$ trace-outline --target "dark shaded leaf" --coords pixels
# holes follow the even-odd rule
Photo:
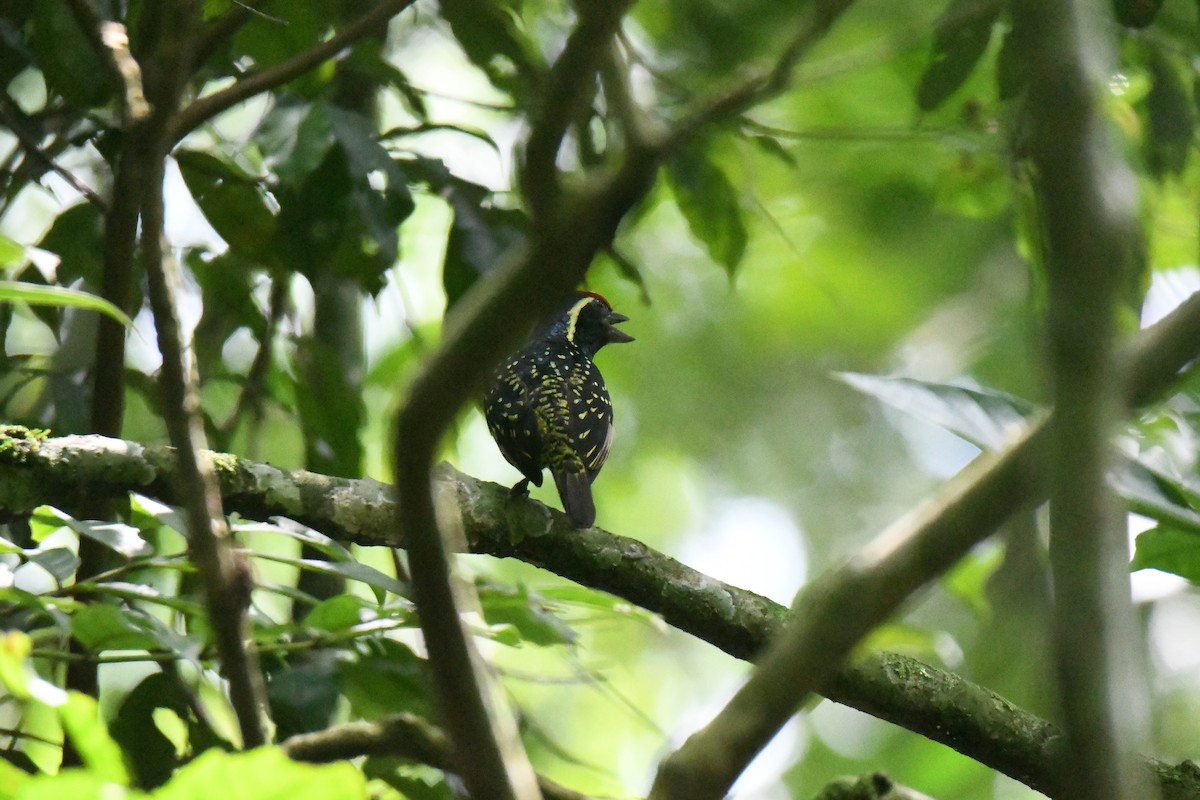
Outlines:
[[[440,14],[448,23],[454,36],[471,62],[482,70],[494,86],[515,97],[520,97],[537,84],[544,69],[536,47],[518,24],[516,15],[502,3],[491,0],[439,0]]]
[[[162,708],[171,710],[187,725],[190,751],[195,754],[214,746],[230,749],[230,745],[219,738],[202,720],[198,720],[192,711],[190,701],[179,682],[170,680],[164,673],[154,673],[141,681],[124,699],[110,727],[111,734],[125,753],[137,785],[145,789],[155,788],[166,782],[178,765],[175,745],[161,732],[153,718],[155,710]]]
[[[528,221],[523,212],[513,209],[503,209],[473,201],[470,191],[459,189],[448,189],[444,194],[454,212],[443,264],[443,286],[447,299],[447,310],[453,307],[481,275],[496,267],[507,250],[523,241],[526,236]]]
[[[57,278],[62,285],[70,285],[80,278],[94,290],[98,290],[101,285],[103,242],[103,218],[101,212],[91,203],[83,203],[60,213],[38,246],[59,256],[61,260],[57,270]]]
[[[1181,174],[1186,166],[1196,129],[1196,111],[1192,88],[1185,81],[1180,70],[1171,59],[1158,48],[1147,48],[1147,56],[1150,68],[1151,88],[1145,99],[1145,110],[1148,122],[1143,143],[1143,151],[1150,170],[1157,177]]]
[[[371,654],[361,656],[357,661],[339,663],[337,673],[343,694],[348,698],[355,713],[367,719],[377,719],[388,714],[408,712],[427,718],[432,713],[431,703],[433,689],[428,680],[425,662],[419,658],[405,645],[389,639],[381,639],[373,642]]]
[[[246,256],[260,259],[264,256],[276,223],[275,216],[268,204],[265,194],[254,177],[206,152],[191,150],[184,150],[174,154],[185,182],[205,217],[221,237],[233,248]]]
[[[713,260],[724,267],[732,278],[746,249],[747,235],[741,212],[741,203],[736,190],[725,174],[711,158],[706,143],[700,142],[686,147],[675,153],[666,165],[666,173],[676,201],[693,235],[703,243]]]
[[[990,40],[993,26],[1000,12],[1001,4],[995,0],[952,0],[936,22],[931,61],[922,76],[917,91],[918,106],[925,111],[937,108],[965,82],[985,51]]]
[[[1026,15],[1021,14],[1014,18],[1012,26],[1004,36],[997,58],[996,67],[999,99],[1003,101],[1010,100],[1022,92],[1029,80],[1028,66],[1030,62],[1030,50],[1032,43]]]
[[[280,99],[260,125],[256,133],[257,139],[264,153],[266,164],[283,184],[298,184],[319,167],[334,144],[333,126],[324,103],[304,103],[291,96]]]
[[[337,659],[334,651],[317,651],[309,654],[301,661],[267,673],[267,694],[273,720],[277,728],[276,737],[281,740],[296,734],[312,732],[327,727],[337,706],[339,694],[335,673],[337,669]]]
[[[882,376],[843,372],[836,375],[850,386],[895,408],[943,428],[986,450],[997,450],[1003,447],[1012,430],[1022,425],[1034,409],[1033,405],[1020,398],[1001,392],[919,380],[897,376]]]
[[[35,58],[51,93],[58,93],[69,103],[80,108],[88,108],[103,104],[111,95],[112,91],[108,73],[94,50],[88,43],[66,4],[54,2],[37,2],[34,7],[33,26],[29,42]]]
[[[285,184],[275,192],[281,206],[279,225],[271,247],[290,268],[302,271],[315,285],[323,275],[353,280],[372,295],[382,288],[386,271],[394,264],[398,251],[397,226],[413,211],[414,205],[403,169],[376,141],[373,125],[362,116],[330,106],[324,112],[336,141],[318,166],[298,184]]]
[[[1154,19],[1163,5],[1164,0],[1113,0],[1113,7],[1116,18],[1121,25],[1132,28],[1142,28],[1148,26]]]

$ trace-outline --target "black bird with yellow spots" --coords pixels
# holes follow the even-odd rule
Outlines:
[[[613,311],[608,301],[597,293],[581,292],[536,331],[531,339],[499,368],[485,397],[484,407],[488,428],[505,458],[525,476],[513,488],[513,494],[526,493],[530,482],[541,487],[544,468],[549,467],[566,513],[577,527],[591,527],[596,515],[591,486],[607,457],[613,436],[613,409],[602,375],[592,360],[605,344],[634,341],[632,337],[613,326],[629,318]]]

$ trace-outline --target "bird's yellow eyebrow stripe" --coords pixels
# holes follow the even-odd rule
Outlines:
[[[574,342],[577,322],[582,309],[592,301],[593,297],[584,297],[574,304],[568,313],[568,323],[566,333],[567,341]]]

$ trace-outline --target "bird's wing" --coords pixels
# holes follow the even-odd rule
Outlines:
[[[543,443],[538,416],[532,407],[531,392],[525,377],[516,373],[509,373],[490,388],[485,401],[485,417],[490,432],[505,459],[535,485],[540,486],[542,482],[543,456]]]

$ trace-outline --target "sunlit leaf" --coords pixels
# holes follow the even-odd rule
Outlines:
[[[331,562],[314,559],[305,559],[261,552],[255,552],[254,557],[291,565],[299,568],[338,576],[365,584],[375,590],[378,601],[382,604],[384,597],[383,592],[390,592],[402,597],[408,596],[410,590],[406,585],[370,566],[356,561],[346,562]]]
[[[25,248],[17,242],[6,236],[0,234],[0,268],[11,267],[19,264],[24,260],[25,254]]]
[[[59,707],[59,715],[67,736],[89,770],[108,781],[121,785],[128,785],[129,778],[125,768],[122,751],[110,735],[101,717],[97,700],[78,692],[72,691],[64,704]]]
[[[0,303],[22,302],[30,305],[60,307],[75,307],[102,313],[126,326],[133,325],[129,317],[109,302],[100,297],[84,291],[58,286],[48,286],[16,281],[0,281]]]
[[[154,800],[211,800],[217,786],[223,800],[359,800],[369,797],[363,776],[354,766],[345,761],[324,765],[307,764],[291,760],[278,747],[263,747],[248,752],[228,753],[218,749],[210,749],[179,770],[169,782],[149,796]]]

